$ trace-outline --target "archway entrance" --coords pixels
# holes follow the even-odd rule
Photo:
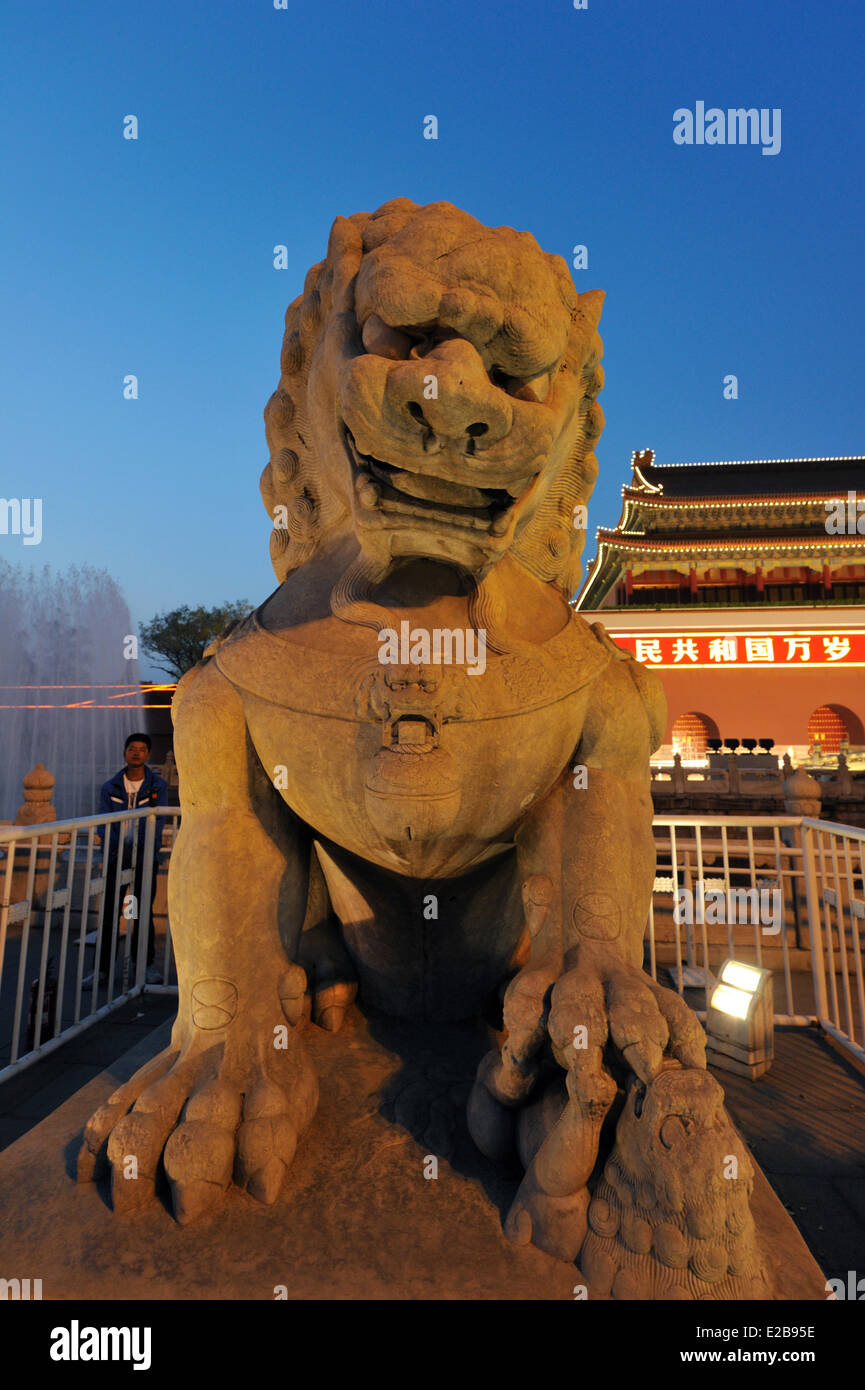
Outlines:
[[[842,739],[846,737],[851,744],[860,744],[862,740],[862,723],[853,712],[842,706],[833,704],[820,706],[813,711],[808,720],[808,742],[811,747],[817,746],[820,752],[836,755],[840,750]]]
[[[677,717],[672,726],[672,745],[674,753],[679,753],[684,760],[696,760],[706,756],[708,738],[718,738],[717,724],[708,716],[697,712],[688,712]]]

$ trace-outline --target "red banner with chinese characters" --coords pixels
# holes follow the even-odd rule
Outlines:
[[[828,666],[865,667],[865,631],[837,631],[822,629],[729,632],[650,633],[609,633],[614,641],[643,664],[661,669],[689,668],[720,669],[725,667],[772,668],[799,666]]]

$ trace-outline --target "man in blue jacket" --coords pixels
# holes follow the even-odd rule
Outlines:
[[[117,908],[122,914],[125,892],[134,894],[138,908],[134,919],[131,960],[134,968],[137,957],[140,907],[145,868],[151,879],[150,910],[146,926],[148,979],[151,975],[155,951],[153,915],[161,838],[162,820],[158,820],[151,862],[145,866],[144,853],[147,818],[141,817],[137,821],[117,822],[110,826],[105,853],[104,913],[100,957],[100,975],[107,978],[110,961],[111,943],[117,921],[112,921],[118,865],[130,866],[137,837],[137,860],[133,883],[121,893]],[[104,814],[137,807],[167,805],[167,783],[147,765],[152,740],[146,733],[136,732],[127,738],[124,750],[126,765],[102,786],[98,814]]]

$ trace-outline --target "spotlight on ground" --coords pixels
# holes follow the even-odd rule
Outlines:
[[[707,1061],[719,1068],[755,1079],[769,1070],[774,1054],[772,974],[768,969],[727,959],[722,967],[719,978],[708,999],[707,1020]]]

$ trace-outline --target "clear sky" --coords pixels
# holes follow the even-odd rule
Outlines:
[[[575,243],[588,246],[588,269],[573,271],[578,289],[604,288],[605,428],[590,526],[615,524],[632,449],[653,446],[658,461],[863,454],[863,30],[861,8],[850,0],[729,0],[713,5],[592,0],[579,12],[570,0],[289,1],[282,11],[269,0],[152,0],[144,4],[6,2],[3,34],[2,362],[3,454],[0,495],[43,498],[43,541],[38,547],[0,534],[0,557],[21,565],[88,563],[111,570],[139,622],[163,608],[241,598],[258,602],[275,586],[266,548],[270,525],[257,491],[266,454],[261,411],[278,378],[284,310],[325,250],[331,219],[404,195],[420,202],[449,199],[485,222],[524,228],[571,262]],[[760,146],[675,145],[673,112],[708,106],[781,109],[781,152],[763,156]],[[140,378],[139,400],[122,399],[128,372]],[[289,246],[289,268],[273,269],[273,246]],[[139,117],[139,140],[122,138],[127,114]],[[439,117],[438,141],[422,138],[427,114]],[[737,375],[739,399],[724,400],[723,378]]]

